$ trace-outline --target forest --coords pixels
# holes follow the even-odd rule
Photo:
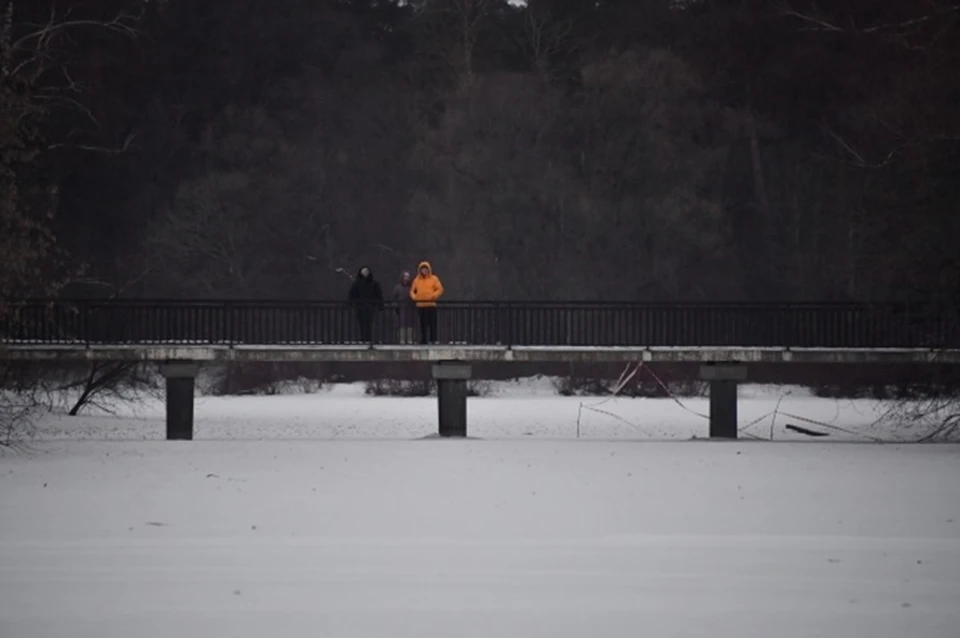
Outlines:
[[[35,296],[237,299],[343,299],[355,271],[367,265],[386,286],[423,258],[432,261],[452,300],[865,301],[960,298],[960,7],[956,0],[529,0],[524,4],[491,0],[5,0],[0,12],[0,299]]]

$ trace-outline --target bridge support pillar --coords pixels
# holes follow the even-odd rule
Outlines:
[[[472,376],[471,364],[454,361],[437,363],[433,365],[433,377],[437,383],[438,393],[439,433],[440,437],[453,437],[462,438],[467,436],[467,382]]]
[[[166,380],[166,440],[193,440],[194,412],[194,393],[195,379],[199,370],[199,365],[195,363],[183,362],[168,362],[160,365],[160,371]]]
[[[700,378],[710,382],[709,400],[710,404],[710,416],[709,435],[711,439],[738,439],[738,416],[737,395],[738,383],[747,379],[747,366],[736,364],[708,364],[701,367],[700,372]]]

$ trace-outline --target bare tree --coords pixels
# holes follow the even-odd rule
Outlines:
[[[440,61],[444,61],[452,67],[459,88],[464,89],[472,84],[475,76],[475,66],[474,59],[479,40],[486,21],[498,0],[416,0],[414,4],[422,17],[426,45],[433,50],[435,57]]]
[[[677,299],[699,297],[709,288],[719,291],[725,267],[723,253],[727,246],[719,202],[719,178],[738,124],[728,111],[708,100],[703,81],[682,59],[666,50],[658,49],[605,56],[583,66],[584,100],[576,119],[580,137],[584,140],[579,168],[592,196],[593,223],[602,233],[589,252],[607,256],[596,268],[612,286],[600,294],[607,298],[623,295]],[[630,272],[628,280],[617,276],[618,272]]]
[[[409,206],[409,219],[412,226],[420,229],[416,247],[423,254],[431,254],[458,298],[550,298],[563,293],[537,273],[568,273],[574,276],[585,245],[582,235],[584,210],[578,206],[577,184],[572,167],[560,158],[561,92],[528,76],[501,74],[481,77],[469,88],[450,101],[445,118],[436,129],[424,126],[421,141],[411,159],[422,186],[416,190]],[[456,239],[461,236],[470,236],[468,244]],[[519,271],[531,275],[519,278]]]
[[[37,124],[54,109],[71,111],[81,116],[94,128],[102,125],[84,102],[84,87],[75,80],[69,62],[75,36],[83,31],[92,30],[135,41],[139,35],[138,26],[141,14],[122,11],[107,20],[89,19],[77,16],[71,7],[60,13],[53,2],[46,22],[39,24],[18,20],[15,14],[13,0],[8,0],[5,8],[0,43],[2,47],[2,59],[0,67],[4,82],[20,86],[30,94],[30,103],[21,105],[22,113]],[[76,129],[68,132],[66,140],[46,140],[41,150],[48,151],[60,148],[68,148],[105,153],[118,153],[127,151],[136,135],[131,134],[114,146],[91,145],[71,140],[82,131]]]
[[[75,15],[71,10],[59,14],[53,4],[46,20],[39,24],[17,16],[14,1],[0,4],[0,167],[0,311],[7,321],[16,321],[15,309],[3,301],[8,298],[52,293],[64,282],[54,274],[59,252],[51,223],[56,211],[59,186],[49,172],[41,169],[45,156],[53,151],[70,147],[85,151],[114,152],[129,146],[129,138],[115,148],[73,142],[78,131],[72,129],[59,138],[60,130],[50,125],[53,111],[69,112],[94,125],[98,124],[84,101],[83,87],[73,78],[69,59],[72,39],[78,32],[92,29],[129,38],[136,37],[136,15],[121,12],[109,20],[94,20]],[[0,429],[8,443],[29,421],[39,403],[37,388],[23,383],[4,384],[0,404]],[[20,372],[18,367],[4,366],[4,373],[8,378]]]
[[[29,290],[37,291],[39,283],[50,284],[44,266],[56,247],[49,223],[55,212],[59,190],[55,182],[38,178],[36,167],[46,153],[63,148],[112,153],[125,151],[134,137],[130,135],[116,146],[108,147],[72,141],[80,131],[70,129],[62,139],[55,139],[48,124],[53,111],[66,111],[79,116],[93,126],[100,125],[84,102],[83,87],[74,80],[69,61],[72,39],[76,33],[91,29],[133,39],[137,36],[136,24],[140,15],[122,12],[107,20],[88,19],[74,15],[72,9],[60,14],[53,4],[45,22],[38,24],[18,18],[13,0],[0,5],[0,148],[5,149],[0,158],[0,251],[4,265],[0,272],[0,297]]]
[[[572,36],[573,32],[573,20],[569,18],[558,18],[551,12],[549,4],[535,3],[527,8],[523,15],[523,29],[518,33],[519,46],[528,58],[537,73],[546,78],[550,78],[552,74],[552,61],[558,56],[571,53],[577,48]]]

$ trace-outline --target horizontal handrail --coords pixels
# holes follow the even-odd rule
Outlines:
[[[828,301],[824,302],[814,301],[696,301],[556,300],[467,300],[443,299],[436,302],[442,306],[492,307],[497,306],[533,307],[621,307],[642,308],[646,307],[695,308],[821,308],[892,309],[927,307],[927,303],[904,301],[861,302]],[[349,300],[300,298],[296,299],[201,299],[137,298],[32,298],[20,300],[0,300],[0,306],[14,307],[28,305],[102,305],[118,307],[169,306],[235,306],[240,307],[261,306],[265,307],[284,306],[350,306]],[[393,303],[393,299],[385,298],[383,304]]]
[[[443,301],[437,308],[435,342],[462,345],[493,345],[613,347],[617,346],[899,348],[960,348],[960,311],[956,308],[932,310],[924,305],[905,303],[768,303],[748,302],[698,303],[559,301]],[[151,344],[342,345],[362,343],[397,343],[413,337],[420,342],[420,311],[387,301],[367,309],[345,301],[313,300],[256,300],[37,299],[0,302],[0,344]]]

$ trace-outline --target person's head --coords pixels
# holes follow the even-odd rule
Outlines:
[[[411,273],[408,271],[403,271],[400,280],[403,285],[407,285],[411,283],[412,277]]]
[[[426,261],[419,263],[418,274],[423,277],[426,277],[432,274],[432,268],[430,263]]]
[[[359,271],[359,276],[365,279],[370,278],[371,276],[371,272],[369,268],[364,266]]]

